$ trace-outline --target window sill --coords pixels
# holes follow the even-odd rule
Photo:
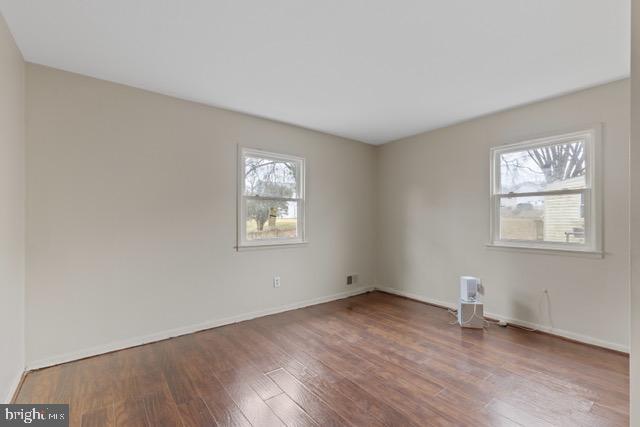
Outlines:
[[[495,243],[487,243],[486,247],[493,250],[513,251],[516,252],[541,254],[585,257],[589,258],[600,259],[604,258],[604,252],[585,249],[562,248],[539,246],[532,246],[515,244]]]
[[[308,241],[295,240],[297,241],[283,242],[263,242],[259,243],[247,244],[238,245],[233,248],[238,251],[249,251],[265,249],[283,249],[300,247],[304,247],[308,245]]]

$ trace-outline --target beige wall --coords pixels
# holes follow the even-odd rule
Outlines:
[[[485,311],[509,319],[523,321],[560,334],[619,349],[628,349],[629,319],[628,292],[629,273],[628,268],[628,196],[629,80],[624,80],[550,100],[492,115],[384,145],[379,150],[378,245],[377,280],[380,285],[398,289],[404,293],[437,302],[451,304],[457,301],[459,275],[475,275],[483,279],[486,288]],[[487,248],[489,229],[489,149],[493,146],[559,130],[565,130],[599,122],[604,123],[604,223],[606,256],[602,259],[575,256],[528,253]],[[549,302],[543,292],[545,287],[549,292]]]
[[[163,337],[166,331],[183,331],[240,316],[350,291],[343,283],[346,272],[359,273],[362,288],[376,282],[431,301],[453,303],[457,298],[457,277],[465,273],[482,276],[487,289],[486,312],[529,323],[574,338],[625,350],[629,346],[628,267],[628,196],[629,80],[621,81],[434,131],[377,148],[327,135],[35,65],[27,65],[28,174],[27,234],[27,361],[31,368]],[[605,259],[487,249],[489,148],[502,143],[597,122],[604,123]],[[310,243],[306,247],[235,252],[235,160],[237,144],[306,156],[308,163],[308,232]],[[282,288],[274,289],[270,283],[274,274],[282,276]],[[541,291],[549,289],[549,301]]]
[[[631,286],[631,297],[630,301],[632,322],[631,327],[631,426],[640,425],[640,0],[633,0],[632,5],[632,61],[631,84],[632,89],[631,96],[631,150],[630,154],[631,164],[631,272],[632,279]]]
[[[27,68],[28,131],[27,274],[27,359],[30,367],[137,343],[140,337],[160,337],[163,331],[213,323],[222,319],[353,290],[344,286],[347,272],[359,273],[360,286],[373,284],[373,225],[375,148],[364,144],[48,68],[29,64]],[[308,216],[307,221],[309,245],[303,247],[236,252],[236,144],[304,156],[307,161]],[[274,290],[271,277],[281,275],[282,286]]]
[[[24,368],[24,237],[24,215],[25,193],[24,185],[25,163],[24,153],[25,145],[25,64],[4,20],[0,14],[0,326],[2,333],[2,342],[0,346],[0,402],[8,400]]]

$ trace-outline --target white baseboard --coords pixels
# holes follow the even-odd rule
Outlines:
[[[25,372],[19,372],[16,377],[11,384],[7,394],[3,401],[5,404],[9,404],[16,393],[18,388],[20,385],[22,377],[24,373]]]
[[[381,291],[406,297],[434,305],[455,309],[457,305],[453,303],[434,299],[390,287],[377,286],[375,287],[362,287],[356,289],[267,309],[209,321],[164,331],[144,336],[132,338],[90,348],[58,355],[34,361],[27,363],[27,371],[42,368],[128,348],[230,324],[319,304],[350,297],[377,289]],[[492,318],[505,321],[512,324],[542,331],[550,334],[593,345],[618,351],[628,353],[630,349],[626,346],[567,331],[487,312],[486,316]],[[22,372],[17,378],[7,398],[11,399],[20,382]]]
[[[621,344],[610,342],[589,336],[547,326],[504,316],[495,313],[485,312],[486,317],[498,320],[503,320],[511,324],[537,330],[543,332],[583,343],[605,348],[625,353],[629,353],[629,347]],[[456,303],[442,301],[394,288],[381,286],[376,286],[377,290],[413,299],[419,301],[452,309],[456,309]]]
[[[389,287],[377,286],[376,285],[375,289],[388,293],[397,295],[434,305],[452,309],[456,309],[456,304],[447,302],[425,297],[424,296],[408,292],[398,289]]]
[[[361,287],[356,289],[276,307],[242,314],[230,317],[212,320],[196,324],[164,331],[144,336],[132,338],[90,348],[58,355],[33,361],[27,363],[27,370],[34,370],[102,354],[124,349],[183,335],[230,324],[310,306],[345,298],[374,290],[374,287]]]

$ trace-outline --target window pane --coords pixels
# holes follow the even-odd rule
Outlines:
[[[261,196],[266,197],[278,197],[295,198],[299,197],[297,181],[298,172],[297,174],[298,162],[294,161],[277,160],[266,158],[247,156],[245,160],[245,195]]]
[[[516,193],[585,188],[586,165],[585,144],[584,140],[577,141],[500,154],[498,159],[500,170],[500,193]]]
[[[253,240],[272,239],[285,238],[298,238],[298,202],[287,202],[275,200],[266,200],[246,199],[246,210],[247,214],[246,231],[246,240]]]
[[[504,240],[517,240],[547,242],[577,243],[585,244],[584,193],[576,194],[545,196],[500,198],[500,238]]]

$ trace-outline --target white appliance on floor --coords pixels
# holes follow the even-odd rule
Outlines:
[[[482,291],[482,284],[480,279],[472,276],[462,276],[460,279],[460,296],[457,314],[459,323],[461,327],[481,329],[484,327],[483,305],[479,298]]]

